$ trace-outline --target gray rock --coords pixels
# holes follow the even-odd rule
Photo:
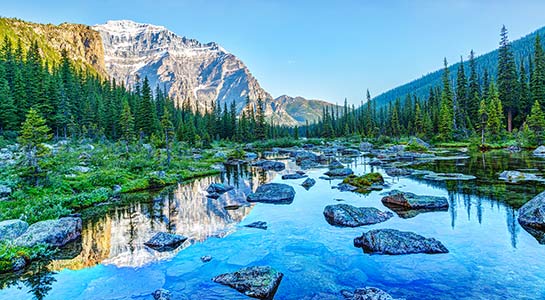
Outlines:
[[[337,160],[335,160],[331,162],[328,167],[330,170],[333,169],[340,169],[345,168],[345,166]]]
[[[397,153],[398,152],[402,152],[404,151],[406,146],[404,145],[395,145],[391,146],[388,150],[391,152]]]
[[[164,171],[155,171],[150,173],[151,175],[156,177],[158,178],[162,178],[166,177],[166,172]]]
[[[477,178],[476,177],[472,175],[467,175],[459,173],[439,173],[429,172],[428,174],[423,176],[422,178],[427,180],[436,181],[448,181],[452,180],[461,181],[473,180]]]
[[[227,154],[225,152],[219,151],[215,153],[213,157],[216,158],[226,159],[227,158]]]
[[[0,185],[0,199],[2,198],[6,198],[10,196],[12,192],[12,188],[6,185]]]
[[[412,143],[417,144],[427,149],[431,148],[430,147],[430,144],[417,137],[412,137],[409,142],[410,144]]]
[[[219,275],[213,278],[213,281],[233,288],[247,296],[260,299],[272,299],[274,296],[283,277],[283,274],[268,266],[255,266],[253,267],[248,267],[232,273],[227,273]]]
[[[374,145],[368,142],[362,142],[361,144],[360,142],[359,149],[362,151],[368,152],[373,149]]]
[[[206,191],[209,193],[213,193],[222,194],[229,191],[234,189],[234,187],[232,186],[220,183],[212,183],[207,189]]]
[[[243,226],[251,228],[256,228],[266,230],[268,228],[267,223],[268,222],[261,221],[257,221]]]
[[[260,160],[256,162],[251,165],[254,166],[259,167],[265,170],[270,170],[281,171],[285,169],[285,164],[282,162],[271,160]]]
[[[150,240],[143,244],[155,250],[160,252],[169,251],[173,250],[177,248],[184,242],[187,240],[187,237],[175,234],[167,233],[163,232],[159,232],[153,236]]]
[[[72,168],[72,171],[82,173],[88,173],[90,170],[90,168],[85,166],[76,166]]]
[[[205,197],[213,199],[218,199],[221,195],[219,193],[214,192],[207,194],[207,196]]]
[[[250,160],[254,160],[258,158],[258,155],[256,153],[250,152],[246,152],[245,154],[245,158]]]
[[[119,185],[114,185],[112,188],[112,190],[113,194],[117,194],[121,193],[122,189],[123,188]]]
[[[163,289],[158,289],[152,293],[153,298],[156,300],[170,300],[171,298],[171,293],[169,290]]]
[[[374,224],[383,222],[394,216],[391,212],[384,212],[372,207],[356,207],[346,204],[337,204],[335,205],[330,205],[326,206],[323,212],[325,218],[328,223],[335,226],[346,227],[355,227]]]
[[[299,179],[307,177],[307,175],[302,175],[298,173],[295,173],[291,174],[285,174],[280,177],[284,180],[288,180]]]
[[[15,244],[20,246],[31,247],[41,244],[45,244],[51,247],[61,247],[74,240],[75,240],[81,236],[82,224],[81,218],[77,217],[66,217],[55,220],[40,221],[29,226],[27,230],[20,236],[14,240]]]
[[[143,144],[142,146],[146,151],[151,152],[153,149],[153,147],[149,144]]]
[[[398,168],[386,168],[385,171],[388,176],[394,177],[403,176],[407,176],[412,174],[412,171],[408,169]]]
[[[348,148],[341,150],[341,154],[344,156],[359,156],[360,154],[359,150]]]
[[[376,158],[372,159],[369,163],[369,165],[374,166],[379,166],[383,164],[384,162],[379,159]]]
[[[341,293],[345,299],[350,300],[396,300],[387,293],[380,289],[372,287],[367,287],[365,288],[361,288],[357,289],[353,292],[345,290],[341,291]],[[402,300],[401,298],[397,300]]]
[[[421,253],[433,254],[442,253],[448,253],[447,249],[441,242],[431,238],[427,238],[411,232],[405,232],[393,229],[375,229],[365,233],[360,237],[354,238],[354,246],[362,249],[366,253],[393,255],[399,255]]]
[[[18,219],[13,219],[15,220],[7,220],[0,222],[0,241],[8,240],[12,240],[15,239],[21,235],[27,230],[29,226],[28,223]]]
[[[295,196],[295,190],[290,186],[285,184],[273,183],[268,183],[258,187],[255,193],[252,193],[247,196],[247,202],[257,202],[277,204],[291,204]]]
[[[417,195],[409,192],[405,192],[394,190],[390,192],[386,196],[382,198],[382,202],[386,205],[393,205],[403,207],[410,209],[447,209],[449,206],[447,198],[443,197],[435,196],[427,196]]]
[[[316,181],[316,180],[312,178],[308,178],[301,184],[304,188],[308,189],[315,185]]]
[[[542,192],[526,203],[519,209],[518,214],[518,221],[523,228],[533,236],[535,237],[540,244],[545,244],[545,192]]]
[[[332,169],[328,171],[325,173],[324,174],[330,177],[345,177],[354,173],[352,169],[348,168],[343,168],[339,169]]]
[[[301,168],[307,170],[312,168],[316,168],[320,167],[320,163],[317,162],[310,159],[307,159],[300,161],[298,164]]]
[[[12,271],[19,271],[23,269],[27,266],[28,262],[27,261],[24,257],[20,257],[20,256],[15,258],[11,260],[12,267],[11,265]]]
[[[545,156],[545,146],[542,145],[540,146],[533,151],[533,155],[536,156]]]

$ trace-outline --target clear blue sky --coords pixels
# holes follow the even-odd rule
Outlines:
[[[459,60],[460,55],[466,56],[472,48],[478,55],[497,48],[500,26],[505,23],[513,40],[545,25],[545,1],[535,0],[514,1],[488,0],[475,1],[465,0],[439,1],[432,0],[338,1],[222,0],[179,0],[175,1],[157,0],[140,0],[124,1],[106,0],[84,1],[43,1],[11,0],[1,4],[0,15],[38,22],[58,24],[64,22],[82,23],[92,25],[102,23],[108,20],[126,19],[165,26],[176,33],[205,42],[216,41],[245,62],[264,88],[275,97],[284,94],[331,101],[341,103],[346,96],[353,103],[359,103],[367,87],[375,95],[440,68],[444,56],[451,62]]]

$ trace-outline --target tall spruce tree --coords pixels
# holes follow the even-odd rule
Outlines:
[[[499,99],[500,99],[507,114],[507,130],[511,133],[513,126],[513,119],[518,112],[519,108],[518,94],[517,92],[518,80],[516,72],[516,67],[506,27],[502,25],[500,36],[501,36],[498,60],[498,70],[497,79]]]

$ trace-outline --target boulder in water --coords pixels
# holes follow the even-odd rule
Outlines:
[[[511,183],[518,183],[522,181],[538,181],[543,180],[543,179],[534,174],[519,172],[521,171],[504,171],[499,175],[499,179]]]
[[[394,190],[389,192],[386,196],[382,198],[382,202],[386,205],[393,205],[410,209],[447,209],[449,206],[447,198],[443,197],[435,196],[427,196],[417,195],[409,192],[405,192]]]
[[[247,196],[247,202],[257,202],[277,204],[292,204],[295,194],[295,190],[290,186],[285,184],[275,183],[270,183],[259,186],[256,191],[257,192],[252,193]]]
[[[153,298],[156,300],[170,300],[171,298],[171,293],[169,290],[163,289],[158,289],[152,293]]]
[[[234,189],[234,187],[220,183],[212,183],[207,189],[206,191],[209,193],[215,193],[222,194],[226,192]]]
[[[258,221],[251,223],[243,226],[245,226],[245,227],[261,229],[266,230],[268,228],[267,223],[268,222],[261,221]]]
[[[260,299],[273,299],[274,296],[283,277],[283,274],[275,270],[269,266],[256,266],[252,267],[247,267],[232,273],[227,273],[219,275],[213,278],[213,281],[233,288],[247,296]]]
[[[375,229],[365,233],[360,237],[354,238],[354,247],[362,248],[365,253],[393,255],[399,255],[421,253],[433,254],[442,253],[448,253],[448,249],[439,241],[432,238],[427,238],[411,232],[405,232],[393,229]]]
[[[346,204],[338,204],[334,205],[330,205],[326,206],[323,213],[326,220],[331,225],[343,227],[355,227],[374,224],[383,222],[394,216],[391,212],[384,212],[372,207],[357,207]]]
[[[325,173],[324,174],[330,177],[345,177],[353,174],[354,173],[352,169],[348,168],[339,168],[335,169],[332,169]]]
[[[303,175],[298,173],[294,173],[290,174],[285,174],[280,177],[284,180],[288,180],[299,179],[307,177],[307,175]]]
[[[308,189],[315,185],[316,181],[316,180],[312,178],[308,178],[301,184],[304,188]]]
[[[173,250],[177,248],[184,242],[187,240],[187,237],[179,235],[163,232],[159,232],[153,236],[150,240],[143,244],[155,250],[160,252],[169,251]]]
[[[545,192],[542,192],[529,201],[520,208],[518,212],[519,214],[518,221],[523,228],[533,236],[537,239],[540,244],[545,244]]]
[[[361,288],[357,289],[353,292],[345,290],[341,291],[341,293],[346,300],[396,300],[391,296],[387,293],[380,289],[373,287],[367,287],[365,288]]]
[[[251,165],[254,166],[262,168],[264,170],[270,170],[281,171],[285,169],[285,164],[282,162],[271,160],[260,160],[256,162]]]

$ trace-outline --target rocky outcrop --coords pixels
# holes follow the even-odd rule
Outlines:
[[[346,227],[355,227],[374,224],[383,222],[394,216],[391,212],[384,212],[372,207],[356,207],[346,204],[337,204],[335,205],[330,205],[326,206],[323,212],[325,218],[328,223],[335,226]]]
[[[260,299],[272,299],[274,296],[283,277],[283,274],[268,266],[255,266],[253,267],[244,268],[235,272],[222,274],[217,276],[212,279],[213,281],[233,288],[247,296]]]
[[[417,195],[413,193],[394,190],[388,193],[381,201],[386,205],[392,205],[402,207],[409,209],[448,209],[449,206],[447,198],[443,197],[435,196],[427,196]]]
[[[42,221],[32,224],[24,233],[14,240],[15,244],[20,246],[31,247],[35,246],[39,244],[44,244],[51,247],[61,247],[72,241],[76,240],[81,236],[82,224],[81,218],[77,217],[67,217],[54,220],[50,220]]]
[[[362,234],[363,235],[354,239],[354,247],[362,248],[365,253],[396,255],[423,253],[431,254],[448,253],[447,249],[441,242],[431,238],[427,238],[411,232],[405,232],[393,229],[375,229]]]
[[[247,202],[257,202],[277,204],[291,204],[295,196],[295,190],[291,186],[284,184],[272,183],[262,185],[257,188],[256,192],[252,193],[247,196]]]
[[[158,232],[160,233],[155,234],[151,239],[143,244],[157,251],[162,252],[167,251],[171,251],[177,248],[184,242],[187,240],[187,237],[175,234],[168,233],[162,232]]]
[[[0,222],[0,241],[11,240],[12,240],[20,236],[27,230],[29,226],[28,223],[18,219],[13,219],[15,220],[7,220]]]
[[[341,291],[341,293],[346,300],[396,300],[391,296],[387,293],[380,289],[372,287],[367,287],[365,288],[361,288],[357,289],[353,292],[345,290]],[[401,298],[397,300],[402,300]]]
[[[542,192],[529,201],[520,208],[518,212],[519,213],[518,220],[521,226],[533,236],[535,237],[540,244],[545,244],[545,192]]]
[[[499,175],[499,179],[511,183],[516,183],[514,184],[524,181],[543,181],[543,178],[537,176],[537,175],[529,173],[525,173],[518,171],[504,171]]]
[[[343,184],[347,184],[357,188],[354,191],[361,193],[367,193],[374,190],[382,190],[385,186],[384,179],[380,173],[368,173],[361,176],[351,175],[347,177],[343,180]]]
[[[533,151],[533,155],[536,156],[545,156],[545,146],[542,145],[540,146]]]

